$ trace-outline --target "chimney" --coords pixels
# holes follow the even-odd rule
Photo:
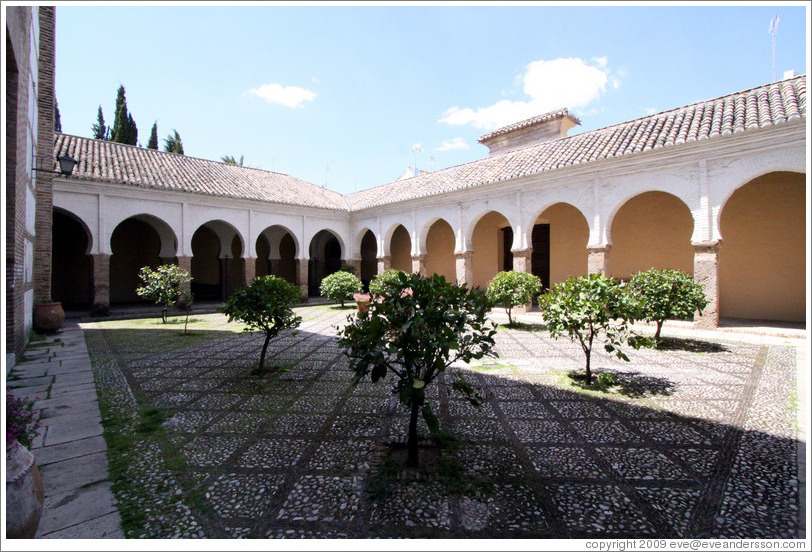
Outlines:
[[[560,109],[500,128],[484,135],[478,141],[489,148],[489,155],[494,155],[528,147],[567,136],[568,130],[580,124],[580,120],[569,114],[568,109]]]

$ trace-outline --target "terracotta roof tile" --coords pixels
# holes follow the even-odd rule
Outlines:
[[[343,196],[338,193],[288,175],[127,145],[56,133],[55,142],[55,156],[68,154],[79,160],[73,175],[83,179],[103,181],[147,188],[194,193],[214,196],[266,201],[286,204],[347,210],[348,206]]]
[[[604,128],[569,136],[517,150],[490,156],[484,159],[351,194],[347,198],[351,209],[361,209],[519,177],[608,158],[619,157],[665,147],[674,147],[687,142],[710,139],[726,135],[783,123],[806,116],[806,76],[802,75],[775,83],[663,112]],[[499,130],[522,127],[535,119],[548,117],[552,114],[546,114]]]
[[[73,173],[81,178],[141,187],[342,210],[367,208],[492,183],[571,166],[658,149],[784,123],[806,117],[806,76],[802,75],[767,85],[614,125],[491,156],[480,160],[408,178],[345,196],[288,175],[141,148],[57,133],[55,143],[55,156],[68,153],[80,161]],[[567,112],[562,110],[523,121],[493,132],[514,130]]]

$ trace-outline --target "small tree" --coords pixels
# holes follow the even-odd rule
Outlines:
[[[369,293],[375,297],[382,297],[386,295],[393,286],[399,285],[400,279],[400,275],[405,273],[401,270],[390,268],[385,271],[381,274],[377,275],[370,281],[369,288]]]
[[[182,141],[180,136],[177,130],[173,129],[173,134],[169,134],[164,140],[164,151],[179,154],[183,156],[184,152]]]
[[[624,290],[623,284],[599,274],[592,274],[576,278],[570,278],[562,284],[557,284],[547,293],[539,296],[539,306],[551,335],[555,339],[565,332],[571,340],[579,342],[586,358],[586,383],[591,385],[591,355],[593,342],[602,332],[605,350],[623,360],[628,361],[628,357],[619,347],[626,342],[638,349],[640,345],[638,337],[631,332],[630,325],[633,321],[633,304]]]
[[[153,300],[158,304],[163,305],[162,314],[162,322],[167,324],[167,310],[182,298],[185,302],[188,298],[185,286],[193,279],[186,270],[176,265],[162,265],[153,270],[147,266],[141,268],[139,274],[144,285],[136,289],[136,293],[142,297]]]
[[[157,122],[155,121],[151,129],[150,137],[149,137],[147,145],[148,149],[158,150]]]
[[[107,126],[104,119],[102,108],[103,107],[99,106],[97,114],[97,121],[92,127],[93,138],[99,140],[109,140],[111,132],[110,127]]]
[[[363,293],[363,285],[356,275],[343,270],[340,270],[328,276],[322,280],[320,288],[322,296],[340,302],[340,306],[344,308],[344,302],[351,299],[355,293]]]
[[[709,301],[704,292],[704,286],[694,281],[691,275],[673,269],[651,269],[646,271],[642,271],[632,276],[627,289],[637,304],[640,319],[655,322],[657,326],[654,338],[655,343],[659,346],[662,326],[666,319],[691,319],[698,310],[699,314],[708,305]]]
[[[242,154],[238,161],[234,156],[228,155],[221,157],[221,162],[232,165],[243,166],[244,158]]]
[[[517,306],[531,304],[534,297],[542,292],[542,283],[538,277],[530,273],[515,271],[505,271],[497,273],[488,285],[486,292],[490,300],[497,306],[505,308],[509,320],[508,324],[513,326],[512,309]]]
[[[349,358],[356,384],[369,374],[371,382],[379,382],[390,372],[397,380],[396,388],[400,402],[410,409],[407,464],[412,467],[418,465],[417,423],[421,412],[432,433],[439,432],[439,424],[426,399],[426,389],[453,363],[497,355],[493,352],[495,328],[487,319],[491,304],[482,290],[453,285],[437,274],[430,278],[399,273],[397,283],[388,289],[388,294],[371,303],[369,310],[348,318],[348,324],[339,333],[339,344]],[[463,378],[460,372],[455,372],[452,388],[463,393],[474,406],[481,406],[482,398],[474,387]]]
[[[302,299],[300,287],[278,277],[270,275],[256,278],[247,286],[240,289],[230,296],[219,311],[228,316],[228,321],[239,320],[246,324],[245,331],[262,331],[266,335],[262,349],[257,373],[261,375],[265,373],[265,358],[269,342],[283,330],[295,328],[301,324],[302,319],[294,313],[293,308]]]

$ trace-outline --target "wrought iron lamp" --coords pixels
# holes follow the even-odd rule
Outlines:
[[[33,171],[47,172],[56,174],[60,174],[64,176],[71,176],[75,166],[79,162],[69,155],[65,154],[57,158],[60,170],[58,171],[41,168],[34,166]],[[35,156],[35,166],[41,158],[46,158],[46,156]]]

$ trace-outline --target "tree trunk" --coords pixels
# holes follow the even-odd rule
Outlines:
[[[664,321],[657,321],[657,326],[656,331],[654,336],[655,344],[659,345],[660,341],[660,337],[661,331],[663,324]]]
[[[509,321],[508,325],[511,326],[513,325],[512,320],[511,312],[512,308],[508,307],[506,310],[509,320]]]
[[[262,350],[260,359],[259,370],[259,374],[262,375],[265,371],[264,366],[267,348],[272,336],[267,334],[266,336]]]
[[[407,445],[408,453],[407,462],[407,466],[412,467],[418,467],[418,444],[417,425],[419,417],[420,405],[417,401],[413,401],[411,405],[411,413],[410,417],[408,438]]]

